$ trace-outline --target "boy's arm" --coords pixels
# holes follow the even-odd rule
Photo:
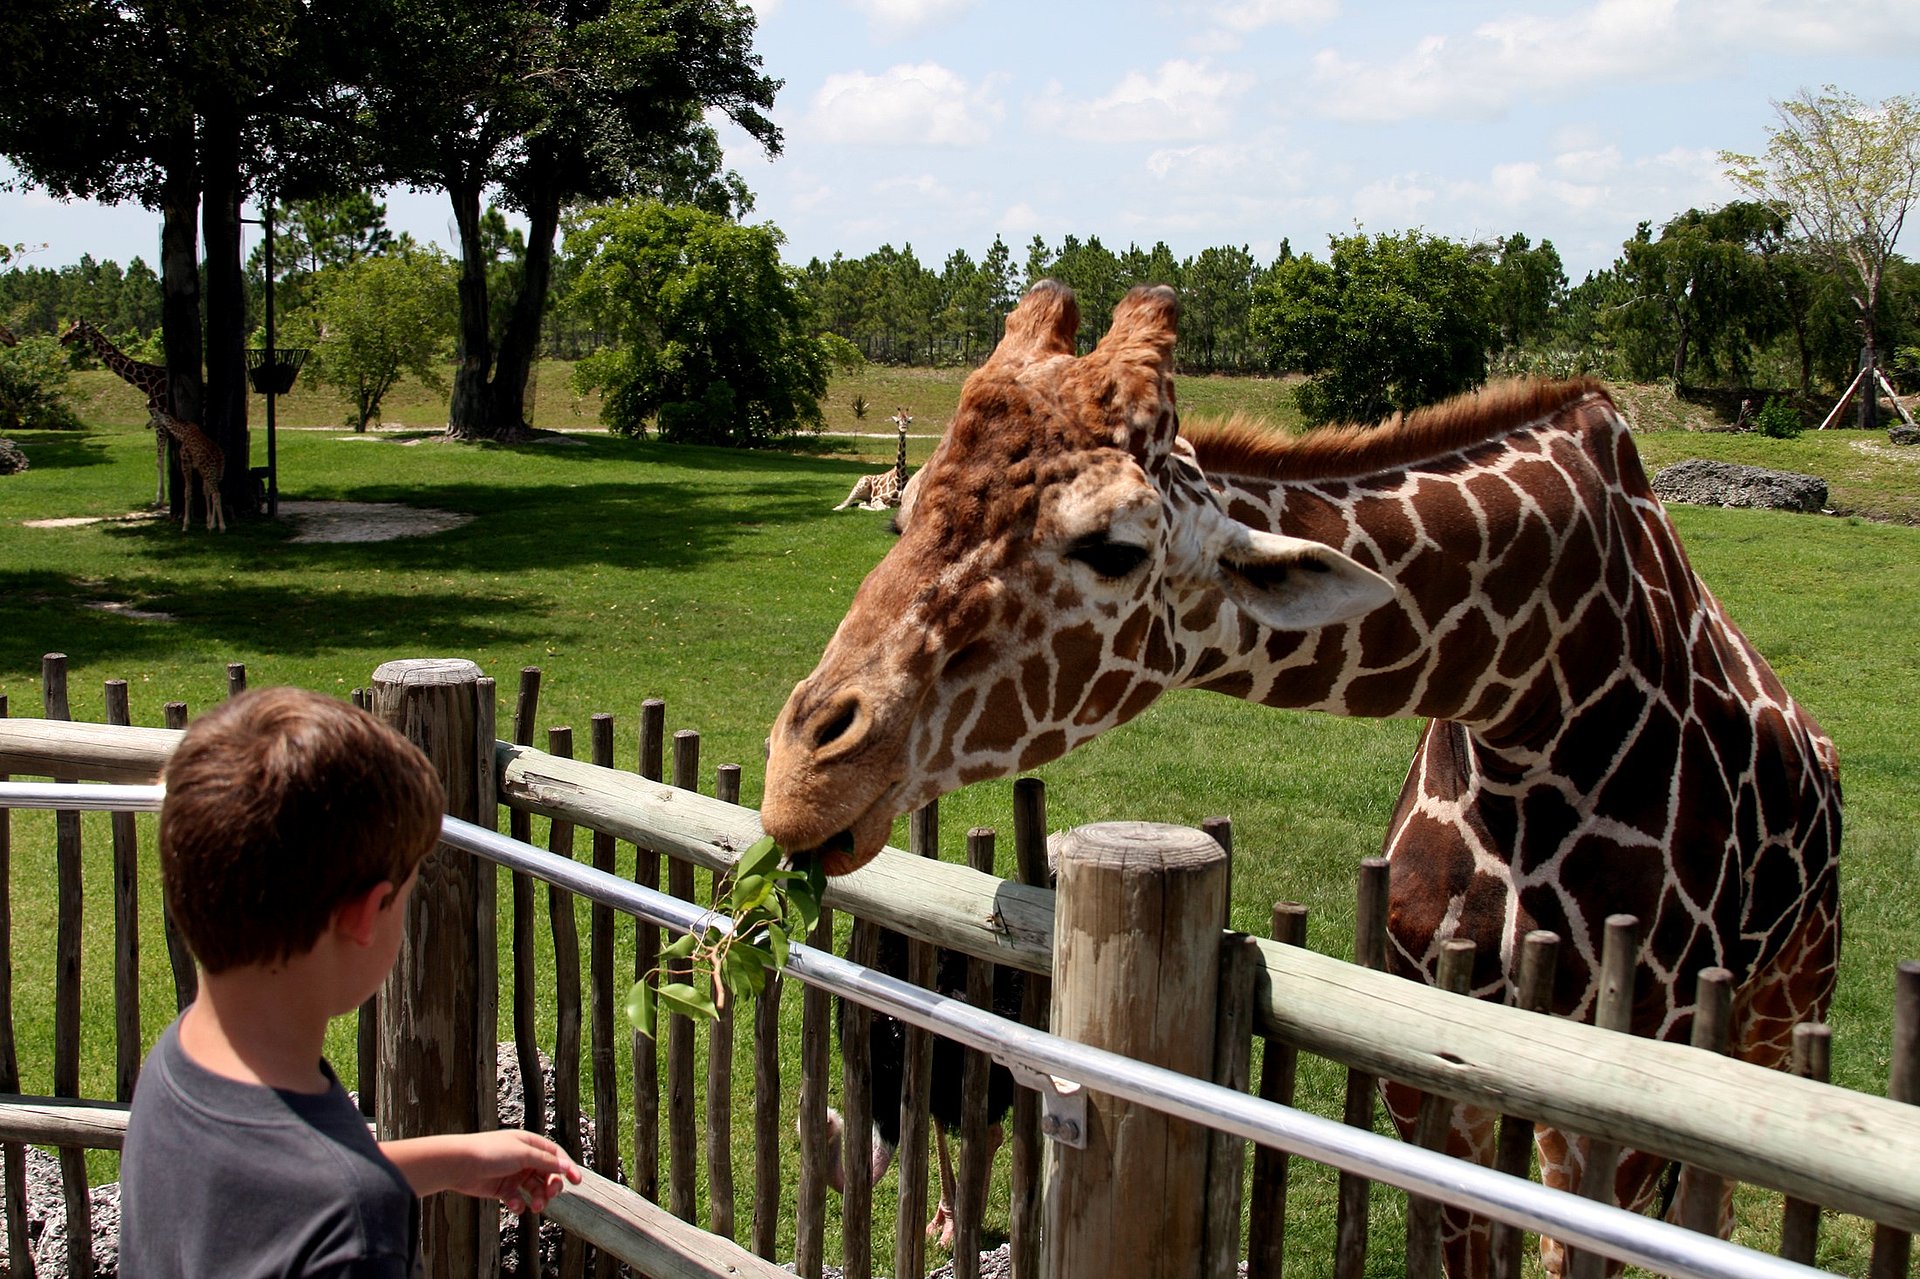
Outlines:
[[[481,1133],[440,1135],[380,1142],[383,1153],[398,1167],[415,1194],[422,1196],[448,1190],[499,1201],[514,1212],[539,1212],[570,1183],[579,1183],[582,1175],[564,1150],[548,1139],[516,1128]]]

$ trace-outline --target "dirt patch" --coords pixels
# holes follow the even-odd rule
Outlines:
[[[282,501],[278,511],[296,531],[290,540],[297,543],[365,543],[431,535],[462,526],[475,518],[471,515],[399,504],[340,501]]]
[[[82,602],[82,607],[97,611],[101,611],[134,620],[170,622],[176,620],[173,615],[160,611],[141,609],[123,601],[93,600]]]
[[[133,522],[157,520],[166,517],[165,512],[151,510],[126,513],[122,515],[99,517],[65,517],[23,521],[24,527],[37,528],[61,528],[80,527],[105,522]]]

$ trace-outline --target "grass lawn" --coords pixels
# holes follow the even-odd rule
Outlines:
[[[33,469],[0,481],[0,688],[16,716],[39,715],[41,654],[67,652],[76,718],[103,719],[103,680],[128,679],[136,724],[158,724],[167,699],[203,708],[224,695],[226,662],[246,662],[251,683],[289,683],[345,694],[383,661],[406,656],[468,656],[500,682],[503,733],[521,666],[545,669],[540,725],[574,725],[583,754],[589,714],[615,714],[621,767],[634,766],[639,702],[665,697],[669,729],[699,728],[706,765],[744,763],[744,802],[759,802],[761,741],[792,684],[811,668],[862,576],[891,543],[884,515],[831,511],[857,476],[893,460],[888,414],[904,403],[916,416],[910,462],[922,461],[957,400],[958,372],[871,369],[832,387],[827,435],[790,454],[673,447],[588,433],[521,447],[464,446],[394,430],[360,438],[336,428],[339,406],[303,389],[281,405],[282,498],[397,502],[473,515],[471,524],[429,537],[360,545],[292,542],[290,529],[250,520],[219,536],[149,520],[30,529],[25,520],[130,513],[152,495],[152,444],[137,397],[102,373],[79,378],[86,431],[18,434]],[[1893,964],[1920,951],[1912,923],[1920,781],[1905,711],[1920,701],[1911,630],[1920,595],[1920,461],[1847,431],[1782,440],[1658,430],[1641,438],[1651,467],[1698,455],[1820,473],[1847,519],[1682,508],[1674,515],[1700,573],[1840,745],[1848,801],[1843,890],[1848,944],[1835,1013],[1835,1077],[1850,1088],[1885,1090]],[[1308,902],[1312,946],[1349,953],[1355,863],[1377,848],[1419,726],[1277,712],[1203,694],[1182,694],[1046,769],[1053,826],[1120,817],[1185,822],[1225,813],[1236,820],[1235,925],[1262,932],[1275,898]],[[50,818],[13,815],[16,990],[26,1088],[50,1087],[53,856]],[[102,992],[111,970],[106,820],[89,819],[88,978]],[[1182,379],[1184,411],[1286,413],[1283,383],[1257,379]],[[968,826],[1010,827],[1010,782],[981,784],[942,802],[945,855],[958,860]],[[1332,1226],[1332,1178],[1302,1169],[1294,1196],[1307,1216],[1289,1233],[1308,1272],[1321,1271]],[[151,878],[144,896],[147,1036],[165,1024],[170,991]],[[560,365],[539,373],[536,425],[591,428],[593,405],[573,406]],[[110,1000],[90,1001],[85,1093],[111,1093]],[[1376,1269],[1397,1270],[1399,1198],[1377,1196]],[[389,424],[438,427],[445,401],[410,391],[388,408]],[[1825,1265],[1864,1274],[1863,1232],[1830,1224]],[[1310,1065],[1303,1097],[1319,1113],[1338,1113],[1338,1072]],[[1743,1228],[1760,1245],[1769,1227],[1756,1215]],[[863,422],[849,408],[856,393],[871,406]],[[333,1056],[353,1061],[344,1029]],[[891,1178],[876,1200],[891,1214]]]

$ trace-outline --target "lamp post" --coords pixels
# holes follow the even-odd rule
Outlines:
[[[265,494],[268,518],[278,518],[276,397],[290,390],[307,353],[304,349],[278,349],[276,345],[275,310],[274,226],[272,192],[262,202],[262,218],[242,220],[263,226],[265,238],[263,249],[264,288],[264,348],[255,351],[250,372],[254,388],[265,396],[266,414],[267,457]]]

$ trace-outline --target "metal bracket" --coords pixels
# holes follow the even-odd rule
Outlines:
[[[1039,1093],[1042,1101],[1041,1134],[1051,1140],[1074,1149],[1085,1149],[1087,1145],[1087,1098],[1081,1084],[1037,1070],[1020,1062],[1002,1061],[1018,1083]]]

